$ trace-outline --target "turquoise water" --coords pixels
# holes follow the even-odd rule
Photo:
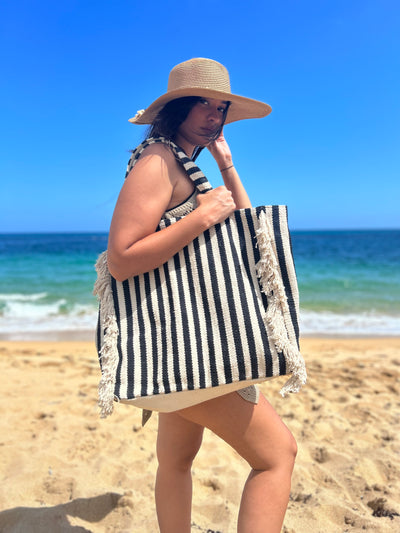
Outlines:
[[[391,231],[331,231],[293,232],[292,239],[300,293],[301,317],[303,333],[309,334],[364,335],[400,335],[400,230]]]
[[[303,335],[400,335],[400,230],[387,231],[328,231],[292,232],[292,241],[300,292],[301,330]],[[54,338],[92,338],[96,320],[97,303],[91,292],[95,279],[94,263],[97,257],[107,246],[107,234],[31,234],[27,235],[0,235],[0,337],[15,339]]]

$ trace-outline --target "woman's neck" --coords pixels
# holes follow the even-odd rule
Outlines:
[[[174,142],[183,149],[186,154],[189,158],[191,158],[196,147],[197,146],[193,144],[188,140],[184,137],[178,133],[177,133],[174,139]]]

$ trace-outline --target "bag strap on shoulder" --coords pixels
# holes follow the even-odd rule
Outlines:
[[[158,137],[156,138],[148,138],[135,149],[129,161],[125,177],[126,178],[144,150],[144,149],[152,144],[158,144],[160,143],[165,144],[170,147],[178,161],[182,164],[188,176],[193,182],[198,191],[202,193],[212,190],[212,187],[207,178],[199,168],[185,153],[180,147],[173,142],[163,137]]]

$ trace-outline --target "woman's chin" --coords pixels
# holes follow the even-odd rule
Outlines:
[[[210,134],[208,135],[201,135],[197,138],[199,138],[200,142],[197,143],[198,146],[202,146],[205,147],[209,145],[214,139],[214,135],[216,134]]]

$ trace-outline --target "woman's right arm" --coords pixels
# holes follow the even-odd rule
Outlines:
[[[160,231],[156,232],[160,219],[170,203],[175,183],[178,163],[170,150],[163,146],[156,145],[148,147],[128,176],[124,183],[115,208],[110,229],[108,247],[108,264],[110,272],[117,280],[122,281],[130,277],[155,269],[167,261],[200,234],[213,225],[224,220],[234,211],[235,207],[231,192],[222,186],[198,197],[198,207],[180,221]]]

